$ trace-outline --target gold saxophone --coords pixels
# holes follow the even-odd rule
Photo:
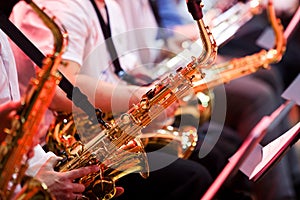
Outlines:
[[[275,34],[275,44],[273,48],[268,50],[262,50],[255,54],[240,58],[235,58],[227,62],[214,65],[208,69],[203,69],[205,77],[198,80],[194,79],[193,84],[194,93],[200,99],[201,103],[198,103],[198,107],[202,106],[200,111],[195,106],[191,105],[193,112],[198,111],[195,116],[200,118],[199,124],[209,119],[211,113],[210,109],[211,109],[210,105],[213,100],[213,93],[209,90],[219,85],[228,83],[232,80],[251,74],[262,68],[268,69],[269,65],[280,61],[283,54],[284,54],[286,46],[286,40],[283,34],[283,27],[279,19],[276,17],[274,7],[272,1],[270,1],[267,7],[268,17]],[[181,126],[179,129],[172,126],[168,126],[161,129],[153,131],[149,133],[144,133],[141,137],[146,147],[145,148],[151,151],[165,147],[167,145],[170,147],[165,149],[168,152],[177,155],[182,158],[188,158],[193,151],[197,143],[198,137],[196,128],[191,126]],[[236,18],[238,23],[240,18],[248,18],[249,13],[249,9],[255,9],[256,10],[262,8],[259,5],[252,7],[254,1],[252,0],[246,5],[240,8],[246,8],[246,10],[236,11],[236,7],[229,13],[234,14],[232,21]],[[190,105],[188,103],[187,106],[182,109],[178,112],[178,116],[182,114],[182,110],[186,109],[189,114],[191,113],[188,109]],[[216,27],[217,29],[227,27],[228,23]],[[175,59],[179,63],[178,56],[173,60],[169,61],[173,64]],[[172,142],[172,146],[168,145],[171,141],[178,141],[176,142]],[[220,19],[218,19],[219,23],[216,24],[221,24]],[[222,37],[217,35],[217,39]],[[232,16],[227,13],[226,16]],[[242,25],[239,22],[238,26]],[[215,29],[212,26],[212,31]]]
[[[60,80],[60,76],[56,70],[61,62],[61,56],[65,49],[67,36],[66,32],[59,27],[57,25],[50,17],[33,2],[30,0],[26,0],[26,1],[38,15],[52,32],[54,36],[54,52],[46,57],[43,62],[43,67],[36,77],[31,80],[28,92],[21,101],[22,107],[13,118],[11,128],[6,130],[6,135],[4,140],[0,146],[0,194],[1,199],[10,199],[13,197],[16,187],[20,183],[24,176],[25,172],[28,167],[29,152],[33,149],[34,141],[39,126],[55,92],[56,86]],[[45,189],[45,185],[41,183],[42,184],[35,184],[35,188],[39,187]],[[29,185],[36,183],[36,180],[30,178]],[[51,195],[48,193],[47,198],[49,199]],[[21,197],[26,199],[23,193]],[[36,191],[37,194],[40,191]]]
[[[214,18],[211,19],[207,22],[210,28],[216,42],[217,46],[221,46],[227,41],[246,23],[253,18],[253,16],[260,14],[264,8],[261,4],[261,0],[248,0],[246,3],[238,2]],[[162,61],[155,66],[151,73],[154,78],[160,77],[173,71],[180,66],[185,66],[190,60],[183,59],[194,55],[198,55],[201,50],[199,44],[202,44],[201,39],[194,41],[187,40],[180,44],[182,51],[174,56],[173,54]],[[212,7],[207,12],[208,16],[211,12],[215,12],[216,8]]]
[[[164,148],[164,151],[176,155],[181,158],[188,158],[193,151],[198,141],[197,126],[202,124],[210,118],[211,114],[211,107],[214,95],[212,91],[206,90],[200,91],[194,91],[197,93],[184,98],[181,108],[176,111],[175,116],[175,121],[184,114],[188,114],[199,120],[198,124],[190,125],[181,124],[179,128],[169,125],[157,130],[153,130],[142,135],[141,138],[145,146],[146,151],[154,151],[158,149]],[[209,18],[211,18],[209,24],[211,31],[218,46],[222,45],[226,42],[247,22],[254,16],[261,13],[263,9],[260,0],[251,0],[244,2],[238,2],[221,13],[213,6],[208,8],[205,14]],[[159,77],[174,70],[179,66],[185,65],[187,62],[185,58],[191,55],[198,55],[200,50],[199,45],[201,43],[200,39],[196,41],[184,41],[180,47],[185,49],[175,56],[170,58],[167,58],[157,65],[151,72],[155,77]],[[210,73],[206,73],[209,74],[214,73],[214,70],[209,69]],[[205,80],[209,79],[206,74]],[[216,13],[220,13],[216,17]]]
[[[195,20],[197,20],[204,46],[202,53],[198,58],[195,58],[185,67],[178,69],[175,74],[171,74],[156,85],[154,89],[149,90],[142,98],[138,104],[132,106],[130,110],[113,121],[107,123],[107,127],[83,145],[80,141],[74,140],[74,135],[78,129],[78,124],[74,124],[72,116],[69,120],[62,119],[55,123],[48,135],[48,146],[54,148],[60,148],[57,152],[63,150],[67,157],[67,161],[58,164],[57,169],[62,172],[71,170],[96,163],[101,169],[99,173],[95,173],[81,178],[77,181],[87,186],[83,198],[98,199],[110,199],[114,196],[116,191],[115,182],[129,173],[138,172],[145,178],[149,176],[149,169],[148,162],[143,145],[139,139],[140,131],[163,112],[163,110],[192,90],[192,83],[194,75],[201,73],[201,68],[209,66],[215,59],[217,47],[208,27],[204,23],[202,19],[202,5],[200,1],[193,0],[187,2],[189,9],[195,16]],[[80,123],[84,122],[84,128],[89,127],[88,131],[96,132],[99,128],[99,124],[88,123],[80,117]]]
[[[275,43],[273,48],[268,50],[262,50],[252,55],[247,56],[240,58],[235,58],[227,62],[219,64],[214,65],[209,69],[213,72],[211,76],[206,76],[203,80],[195,81],[193,87],[196,93],[222,84],[230,82],[232,80],[254,73],[258,70],[263,68],[268,69],[270,64],[279,62],[286,49],[286,39],[284,36],[284,29],[281,23],[279,18],[276,17],[273,1],[269,0],[267,8],[268,15],[269,21],[271,25],[275,35]]]

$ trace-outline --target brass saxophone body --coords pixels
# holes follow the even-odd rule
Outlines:
[[[195,74],[201,74],[201,68],[207,68],[215,59],[217,47],[213,38],[208,28],[203,22],[201,9],[203,5],[198,1],[188,1],[188,5],[191,11],[195,13],[201,35],[204,45],[203,51],[198,58],[193,58],[191,62],[185,67],[179,68],[175,74],[171,74],[163,79],[144,95],[138,104],[132,106],[130,110],[122,114],[115,120],[107,123],[107,127],[102,130],[85,144],[72,138],[75,135],[68,135],[76,133],[76,129],[81,128],[75,126],[74,119],[70,118],[69,120],[56,122],[50,131],[48,137],[48,146],[55,148],[60,147],[67,156],[67,161],[61,163],[56,167],[60,171],[67,171],[89,165],[93,164],[97,164],[101,169],[99,173],[91,174],[80,179],[78,181],[86,186],[86,190],[84,193],[84,198],[93,199],[111,199],[116,193],[115,182],[129,173],[138,172],[145,178],[149,176],[149,169],[148,162],[143,145],[138,136],[141,135],[141,130],[162,113],[164,109],[168,107],[187,93],[192,90],[192,82]],[[100,126],[88,122],[90,124],[84,124],[85,127],[90,127],[94,131],[98,130]],[[80,118],[80,122],[87,121]]]
[[[201,111],[200,109],[195,117],[200,118],[199,122],[200,126],[202,122],[210,118],[213,100],[213,93],[211,89],[219,85],[228,83],[232,80],[254,73],[258,70],[263,69],[268,69],[270,64],[279,62],[286,49],[286,38],[284,37],[283,28],[279,19],[276,17],[273,4],[270,0],[267,7],[268,17],[273,29],[275,35],[274,48],[267,50],[262,50],[252,55],[239,58],[235,58],[227,62],[215,64],[208,69],[202,69],[206,76],[203,78],[194,78],[193,84],[194,94],[200,99],[201,103],[198,103],[198,108],[191,104],[186,103],[183,107],[177,114],[181,115],[186,109],[188,114],[192,113],[187,108],[191,107],[194,113],[201,105]],[[170,141],[177,141],[176,146],[173,142],[173,146],[172,150],[166,149],[170,153],[177,155],[182,158],[188,158],[191,153],[195,148],[198,137],[196,128],[189,126],[185,128],[183,124],[180,128],[184,127],[183,131],[172,126],[168,126],[152,132],[143,134],[142,139],[145,144],[145,146],[151,150],[159,149],[171,143]],[[254,3],[255,7],[249,6],[257,0],[251,0],[245,5],[239,5],[240,8],[246,8],[246,10],[236,11],[237,6],[232,10],[230,10],[230,15],[226,14],[227,17],[233,16],[231,20],[232,23],[235,19],[238,24],[234,24],[234,30],[241,25],[239,17],[244,18],[248,18],[249,13],[249,9],[261,10],[261,6]],[[217,31],[213,32],[213,30],[223,29],[224,27],[231,28],[227,22],[226,18],[224,23],[224,15],[216,20],[217,21],[215,29],[212,26],[212,32],[217,34],[213,36],[221,39],[223,37],[218,35],[223,31]],[[170,60],[170,63],[175,63],[172,61],[184,62],[181,58],[181,60],[175,58]],[[224,40],[219,40],[220,42]]]
[[[269,0],[267,8],[268,18],[274,32],[275,36],[274,47],[268,50],[262,50],[252,55],[247,56],[239,58],[234,58],[227,62],[213,65],[210,69],[212,73],[211,72],[211,76],[207,75],[204,79],[194,82],[194,89],[196,93],[200,91],[204,91],[206,89],[212,88],[221,84],[227,83],[235,79],[254,73],[260,69],[268,69],[270,64],[276,63],[280,61],[286,49],[286,39],[284,36],[284,29],[281,23],[279,18],[276,17],[274,6],[272,0]]]
[[[204,85],[200,92],[195,91],[196,95],[193,93],[183,99],[181,106],[177,111],[174,118],[175,124],[185,115],[191,116],[199,121],[198,123],[188,124],[189,125],[181,124],[179,128],[170,125],[157,130],[152,131],[142,135],[141,137],[147,151],[151,151],[163,148],[169,153],[174,154],[181,158],[188,158],[193,151],[198,140],[197,129],[198,126],[208,121],[211,116],[214,97],[213,91],[206,89]],[[207,12],[205,14],[209,26],[216,42],[219,47],[232,38],[237,31],[254,16],[261,13],[263,9],[260,0],[248,0],[250,1],[242,2],[238,1],[233,6],[221,11],[213,6],[206,8]],[[191,41],[187,40],[182,43],[180,48],[184,48],[182,52],[171,58],[167,58],[157,65],[152,72],[155,78],[174,70],[179,66],[185,65],[188,61],[184,58],[194,55],[198,55],[200,50],[199,45],[201,43],[200,39],[196,41]],[[208,75],[216,73],[211,69],[204,71],[206,75],[204,81],[212,78]],[[195,82],[200,85],[201,76],[200,80]],[[177,146],[173,142],[177,140]],[[214,79],[218,79],[217,75]],[[173,144],[172,148],[169,144]]]
[[[2,143],[1,142],[0,149],[0,195],[1,199],[10,199],[13,197],[16,186],[20,183],[24,176],[25,172],[28,167],[28,154],[32,149],[35,142],[34,141],[39,126],[54,94],[56,86],[60,82],[60,77],[57,72],[57,68],[61,61],[61,56],[65,48],[67,42],[66,38],[67,34],[64,30],[64,34],[61,33],[62,29],[59,28],[50,17],[43,12],[35,3],[30,0],[25,0],[39,16],[50,30],[53,32],[55,45],[53,54],[46,57],[44,61],[42,70],[38,73],[37,77],[32,79],[27,93],[21,101],[22,103],[22,107],[13,118],[11,128],[6,130],[7,135]]]

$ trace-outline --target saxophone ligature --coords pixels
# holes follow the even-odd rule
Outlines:
[[[77,181],[87,186],[83,198],[86,199],[103,199],[107,200],[113,198],[116,191],[115,182],[119,179],[130,173],[139,172],[143,178],[149,177],[149,167],[143,144],[138,137],[142,129],[162,113],[164,109],[168,107],[187,93],[192,90],[192,82],[195,74],[201,74],[201,69],[209,67],[213,62],[216,56],[217,48],[213,37],[209,29],[204,23],[202,17],[202,5],[201,1],[191,0],[186,2],[195,20],[197,20],[204,46],[202,53],[198,58],[192,58],[192,61],[185,67],[177,69],[176,73],[166,77],[154,86],[154,88],[148,91],[137,104],[132,106],[130,110],[122,114],[113,121],[107,122],[107,126],[94,137],[84,144],[80,141],[74,140],[74,135],[68,135],[76,133],[80,127],[75,126],[74,119],[64,120],[58,120],[59,123],[55,122],[49,132],[47,138],[48,147],[58,148],[67,155],[66,162],[62,162],[57,165],[57,169],[62,172],[68,171],[89,165],[96,164],[100,166],[100,172],[83,177]],[[99,129],[99,125],[92,124],[84,124],[88,131],[94,131]],[[87,121],[80,118],[80,122]]]
[[[11,128],[6,130],[6,135],[4,140],[0,146],[0,177],[0,197],[4,200],[13,198],[17,185],[19,185],[25,176],[25,172],[28,167],[29,154],[35,144],[35,135],[46,111],[52,99],[56,89],[56,85],[60,82],[60,76],[57,70],[58,67],[61,63],[61,56],[64,51],[67,44],[67,32],[56,24],[52,18],[51,18],[31,0],[26,0],[26,1],[38,15],[49,29],[50,29],[54,37],[54,49],[52,54],[47,56],[43,61],[43,68],[39,72],[36,78],[32,78],[26,94],[21,101],[22,107],[13,118]],[[29,193],[19,193],[17,199],[29,199],[36,195],[43,194],[44,199],[52,199],[51,194],[46,191],[46,187],[43,183],[37,184],[37,180],[32,178],[24,185],[30,185],[30,190],[25,191]]]

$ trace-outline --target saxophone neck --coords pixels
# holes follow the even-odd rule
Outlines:
[[[195,92],[203,91],[207,88],[211,88],[221,84],[230,82],[230,81],[241,77],[247,75],[251,74],[262,68],[269,68],[269,64],[275,63],[280,61],[285,50],[286,46],[286,39],[284,36],[283,27],[280,22],[280,20],[276,17],[274,8],[272,0],[269,0],[268,6],[267,8],[268,18],[273,29],[275,36],[275,43],[274,48],[267,50],[264,49],[257,53],[240,58],[234,58],[229,61],[220,64],[214,65],[211,69],[216,72],[217,76],[211,76],[205,77],[205,81],[201,80],[197,83],[194,84],[194,88]]]
[[[209,66],[213,63],[216,57],[217,53],[217,47],[216,43],[208,26],[205,25],[203,18],[203,14],[202,9],[204,5],[203,4],[200,0],[187,0],[187,7],[193,18],[197,23],[200,33],[200,38],[202,41],[203,45],[203,49],[200,55],[197,60],[197,65],[202,67]]]
[[[54,44],[53,53],[51,54],[54,58],[61,55],[65,50],[67,45],[68,40],[67,36],[68,37],[67,31],[65,29],[61,24],[61,26],[57,25],[62,23],[56,23],[53,17],[52,18],[48,15],[45,12],[45,8],[40,8],[31,0],[25,0],[31,7],[39,17],[49,29],[51,31],[54,38]]]
[[[284,33],[283,29],[284,29],[279,18],[276,17],[275,9],[274,7],[273,0],[269,0],[268,3],[267,8],[268,18],[269,20],[275,35],[275,43],[274,48],[273,48],[269,50],[267,55],[268,63],[275,63],[280,61],[282,57],[282,56],[285,52],[286,48],[286,38],[284,37]]]

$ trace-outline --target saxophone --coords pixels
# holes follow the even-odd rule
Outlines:
[[[206,68],[210,66],[216,57],[217,47],[215,42],[209,29],[204,23],[202,16],[202,6],[201,1],[190,0],[186,3],[195,20],[197,20],[204,46],[201,55],[197,58],[193,57],[191,62],[185,67],[177,69],[176,74],[171,74],[158,83],[144,95],[138,104],[133,105],[131,109],[121,115],[113,121],[107,122],[106,128],[99,132],[85,144],[80,141],[74,140],[75,135],[68,135],[76,133],[76,129],[81,127],[74,127],[74,119],[64,120],[58,120],[60,124],[54,124],[53,129],[49,131],[48,140],[48,147],[61,148],[58,152],[63,152],[66,156],[65,162],[60,162],[57,166],[57,170],[64,172],[68,171],[92,164],[98,164],[101,172],[88,175],[77,180],[86,186],[83,198],[92,199],[112,199],[116,192],[115,182],[129,173],[138,172],[146,179],[149,175],[149,167],[143,144],[138,137],[142,129],[146,126],[163,112],[163,110],[188,93],[192,90],[192,82],[195,74],[201,74],[201,68]],[[84,124],[84,128],[88,128],[88,132],[92,131],[97,132],[99,125],[89,122]],[[81,118],[79,122],[87,122]]]
[[[165,151],[184,159],[188,158],[193,151],[198,141],[197,126],[202,124],[208,120],[211,116],[212,102],[215,94],[211,91],[206,89],[201,91],[195,91],[196,95],[193,93],[187,97],[182,101],[181,108],[176,111],[174,119],[175,124],[167,126],[157,130],[153,130],[142,135],[141,138],[145,146],[146,151],[154,151],[158,149],[164,148]],[[260,14],[263,9],[260,0],[248,0],[250,1],[242,2],[238,1],[232,6],[221,13],[213,6],[208,8],[204,16],[209,16],[210,19],[208,23],[217,45],[219,46],[224,44],[246,23],[256,15]],[[196,41],[184,41],[180,46],[185,49],[175,56],[170,58],[167,58],[158,64],[151,72],[156,77],[160,77],[169,72],[172,71],[179,66],[186,65],[187,61],[185,58],[191,55],[198,55],[200,50],[199,45],[201,43],[200,39]],[[187,125],[181,124],[179,129],[176,124],[184,114],[192,115],[195,119],[199,119],[199,122],[192,125]],[[214,74],[214,70],[209,69],[205,77],[206,82],[210,78],[209,74]],[[197,84],[201,84],[197,80]],[[217,12],[219,15],[215,16]]]
[[[235,79],[254,73],[260,69],[268,69],[270,64],[276,63],[280,61],[286,49],[286,39],[284,36],[284,29],[279,18],[276,17],[273,1],[269,0],[267,6],[267,10],[269,21],[271,25],[275,35],[275,42],[274,47],[268,50],[262,50],[252,55],[247,56],[240,58],[235,58],[227,62],[214,65],[210,68],[212,72],[210,76],[206,76],[204,79],[194,82],[193,88],[196,93],[211,88],[215,87],[221,84],[227,83]]]
[[[269,1],[267,8],[268,16],[270,22],[275,35],[275,43],[273,48],[268,50],[262,50],[252,55],[240,58],[235,58],[226,62],[214,65],[208,69],[203,69],[205,76],[204,78],[200,77],[197,81],[197,77],[194,78],[193,85],[194,94],[200,99],[201,103],[197,103],[202,107],[199,111],[200,119],[199,124],[209,119],[211,113],[209,104],[213,101],[213,93],[209,90],[219,85],[225,84],[235,79],[254,73],[258,70],[263,69],[268,69],[270,64],[275,63],[280,61],[286,49],[286,39],[283,32],[283,27],[280,21],[276,16],[274,7],[272,1]],[[196,128],[188,126],[179,129],[172,126],[168,126],[161,129],[148,133],[146,133],[141,136],[145,146],[151,151],[162,148],[167,145],[172,141],[177,141],[176,144],[173,142],[173,147],[165,150],[168,152],[176,155],[182,158],[188,158],[194,149],[197,143],[198,137]],[[242,21],[238,18],[247,18],[250,9],[260,10],[261,6],[258,5],[254,7],[250,6],[254,1],[252,0],[242,7],[247,9],[239,12],[235,11],[237,7],[229,12],[234,15],[233,19],[237,19],[237,22]],[[176,60],[177,64],[184,61],[178,55],[170,60],[170,63],[175,63],[172,61]],[[224,23],[224,24],[216,27],[216,29],[212,26],[212,34],[213,30],[223,29],[228,23]],[[218,34],[214,35],[216,39],[224,37],[218,35],[222,32],[215,31]],[[193,111],[198,110],[194,106],[187,104],[192,107]],[[219,17],[216,21],[220,22],[216,24],[222,24]],[[178,114],[179,115],[183,114],[181,110]],[[238,24],[234,26],[240,26],[240,22]],[[227,21],[225,17],[225,22]],[[220,42],[224,40],[219,40]]]
[[[66,31],[61,28],[41,9],[33,2],[30,0],[26,0],[26,1],[38,15],[52,32],[54,36],[54,52],[46,57],[43,62],[43,68],[38,74],[36,78],[32,78],[27,94],[21,99],[22,109],[18,110],[12,121],[12,125],[10,129],[6,129],[6,135],[4,140],[0,146],[0,194],[0,199],[11,199],[13,196],[17,185],[21,183],[28,165],[29,154],[35,144],[34,139],[44,115],[50,103],[55,92],[56,86],[60,80],[60,76],[57,71],[57,69],[61,62],[61,56],[65,49],[67,42],[67,36]],[[43,183],[33,185],[35,185],[32,189],[39,187],[45,189],[47,189]],[[51,195],[45,191],[45,198],[49,199]],[[36,183],[36,180],[30,179],[29,183]],[[22,199],[24,199],[26,195],[22,194]],[[35,190],[37,194],[39,190]]]
[[[261,4],[261,0],[249,0],[244,3],[239,1],[231,7],[226,10],[214,18],[208,20],[208,23],[217,45],[220,46],[225,44],[241,27],[255,16],[261,13],[264,7]],[[179,66],[184,66],[190,61],[184,58],[190,57],[192,55],[198,55],[201,50],[199,44],[202,44],[201,39],[197,39],[196,41],[192,41],[188,40],[184,41],[180,46],[181,46],[182,51],[174,56],[168,57],[156,65],[152,71],[151,69],[151,73],[154,78],[160,77],[171,72]],[[206,14],[210,16],[210,12],[215,12],[216,8],[213,7],[208,10]]]

